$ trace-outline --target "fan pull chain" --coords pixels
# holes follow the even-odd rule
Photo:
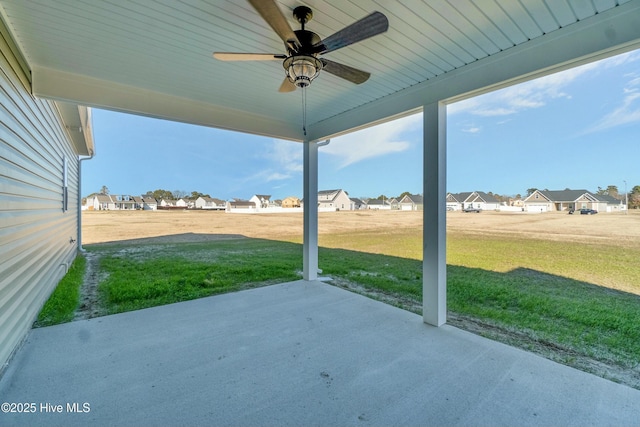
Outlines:
[[[306,128],[306,87],[302,87],[301,89],[302,95],[302,122],[303,133],[305,137],[307,135]]]

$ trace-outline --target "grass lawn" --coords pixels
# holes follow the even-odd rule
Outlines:
[[[86,264],[86,259],[82,256],[77,256],[67,273],[59,283],[56,288],[43,307],[33,327],[43,327],[73,321],[75,311],[79,303],[80,293],[80,286],[82,285]]]
[[[450,233],[448,237],[448,306],[451,314],[478,321],[502,331],[512,332],[552,349],[561,349],[566,358],[560,361],[571,365],[573,357],[585,357],[636,371],[640,363],[640,271],[635,260],[640,259],[640,249],[591,244],[576,245],[544,240],[517,241],[503,236],[489,237]],[[100,257],[100,270],[106,274],[98,286],[103,313],[116,313],[292,280],[301,278],[302,248],[299,243],[257,239],[230,239],[211,242],[137,245],[95,245],[86,248]],[[339,235],[321,236],[319,262],[324,275],[333,276],[337,282],[357,285],[364,293],[374,297],[387,296],[395,297],[398,305],[414,310],[422,304],[421,235],[408,231],[386,235],[366,233],[349,234],[349,240]],[[63,315],[59,321],[70,321],[69,315]]]

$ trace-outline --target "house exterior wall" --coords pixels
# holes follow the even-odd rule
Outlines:
[[[78,233],[78,183],[79,166],[78,155],[70,135],[64,124],[58,105],[53,102],[33,98],[26,86],[28,80],[11,48],[11,42],[0,35],[0,169],[4,175],[0,181],[0,222],[2,229],[0,236],[0,372],[27,333],[41,308],[76,256]],[[66,207],[64,201],[66,180]]]
[[[338,195],[334,200],[334,207],[338,210],[351,210],[351,201],[348,196],[344,191],[340,191]]]
[[[526,198],[523,203],[525,212],[546,212],[555,210],[553,203],[548,200],[537,190]]]
[[[214,202],[209,198],[198,197],[195,202],[195,207],[199,209],[212,209],[216,206],[214,206]]]
[[[299,208],[301,204],[299,198],[290,196],[290,197],[285,198],[282,202],[282,208]]]
[[[320,192],[318,195],[318,209],[339,210],[351,210],[352,206],[351,201],[349,197],[344,190],[338,190],[337,193],[333,192],[332,193]]]

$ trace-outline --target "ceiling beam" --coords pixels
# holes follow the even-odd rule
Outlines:
[[[32,94],[38,97],[59,101],[69,102],[92,107],[205,126],[287,140],[301,141],[305,138],[299,125],[273,119],[265,116],[232,110],[226,107],[179,97],[72,73],[38,66],[33,66],[32,71]]]
[[[635,49],[640,48],[640,1],[625,4],[485,58],[429,80],[339,115],[307,126],[309,140],[322,140],[364,128],[422,110],[422,106],[443,100],[453,102],[550,74]]]

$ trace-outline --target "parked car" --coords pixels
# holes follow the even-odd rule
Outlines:
[[[597,214],[598,212],[597,210],[589,209],[580,209],[580,214],[587,215]]]
[[[469,212],[480,213],[481,211],[481,209],[480,208],[468,207],[464,209],[463,212]]]

